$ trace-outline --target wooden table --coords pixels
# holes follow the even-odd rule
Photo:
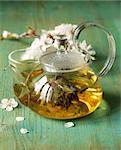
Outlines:
[[[88,116],[80,119],[72,120],[75,124],[75,127],[68,129],[64,127],[64,123],[68,120],[63,121],[59,120],[55,120],[44,118],[31,111],[29,108],[27,108],[20,104],[18,108],[11,112],[7,112],[3,110],[0,110],[0,150],[117,150],[121,149],[121,99],[120,95],[121,81],[121,63],[120,59],[121,49],[121,3],[108,1],[109,2],[78,2],[69,1],[58,2],[54,1],[46,2],[26,2],[13,2],[9,2],[0,2],[0,32],[6,29],[6,30],[19,33],[24,32],[28,26],[32,26],[36,28],[39,33],[42,28],[48,29],[62,23],[70,23],[77,24],[83,21],[94,21],[99,23],[103,25],[111,31],[114,36],[116,41],[117,51],[117,57],[114,65],[110,72],[101,80],[102,87],[104,91],[104,100],[99,108],[95,112]],[[8,65],[8,59],[7,57],[10,52],[16,49],[26,48],[26,47],[30,46],[30,40],[16,41],[4,40],[0,42],[0,99],[14,97],[12,86],[13,82],[11,73],[9,69],[5,69]],[[106,52],[100,49],[101,43],[104,39],[101,35],[93,38],[94,43],[98,45],[100,51],[104,54]],[[21,135],[20,132],[20,128],[25,127],[29,130],[29,134]],[[16,116],[25,116],[25,121],[18,123],[15,121]],[[99,57],[102,62],[103,58]]]

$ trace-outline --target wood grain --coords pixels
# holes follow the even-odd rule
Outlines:
[[[121,75],[120,77],[121,69],[120,57],[121,51],[121,17],[120,13],[121,6],[120,2],[95,2],[63,1],[61,2],[57,1],[53,1],[46,2],[42,1],[23,2],[7,1],[5,2],[0,2],[0,31],[1,33],[4,29],[19,33],[24,31],[30,25],[38,29],[38,33],[43,28],[47,29],[59,24],[64,23],[72,23],[77,24],[83,21],[90,20],[100,23],[107,27],[109,31],[111,31],[115,38],[117,47],[117,57],[115,63],[113,67],[109,73],[101,82],[102,86],[104,90],[104,100],[99,108],[92,114],[86,117],[74,120],[72,121],[75,123],[75,127],[68,129],[64,128],[64,124],[66,121],[48,119],[40,116],[36,114],[27,108],[20,104],[20,107],[11,112],[7,112],[0,110],[0,150],[121,150],[121,96],[120,92],[121,82]],[[12,86],[13,82],[11,73],[9,69],[5,70],[3,69],[8,66],[8,61],[7,57],[10,52],[16,49],[24,48],[30,45],[30,41],[11,41],[5,40],[0,42],[0,99],[7,97],[14,97]],[[97,43],[99,48],[98,49],[101,53],[100,48],[102,45],[103,38],[101,35],[99,38],[95,38],[95,41],[93,40],[95,44]],[[14,120],[16,116],[22,116],[26,117],[24,122],[18,123]],[[28,128],[29,133],[25,135],[21,135],[19,130],[23,127]],[[103,57],[104,56],[100,57],[100,62],[103,62]],[[92,39],[92,35],[90,33],[89,37],[90,41]],[[103,50],[102,54],[105,54]]]

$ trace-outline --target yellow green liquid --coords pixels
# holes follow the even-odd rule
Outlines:
[[[69,119],[82,117],[87,115],[91,113],[98,107],[101,102],[103,93],[101,88],[97,80],[97,77],[93,71],[89,68],[85,68],[77,71],[61,73],[48,73],[43,71],[42,69],[34,71],[33,72],[29,78],[26,84],[15,84],[14,87],[14,92],[15,94],[19,99],[21,103],[27,106],[34,111],[40,115],[51,118],[58,119]],[[51,87],[51,97],[49,94],[48,90],[45,90],[45,94],[43,99],[42,96],[42,92],[45,86],[44,83],[42,88],[40,88],[39,92],[37,92],[36,87],[36,83],[40,83],[41,85],[41,78],[45,76],[47,80],[47,84]],[[51,99],[47,99],[48,96]]]

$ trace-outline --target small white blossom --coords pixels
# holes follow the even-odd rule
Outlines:
[[[16,121],[20,122],[24,120],[26,118],[19,116],[17,118],[16,116]]]
[[[67,24],[63,24],[56,26],[54,30],[55,30],[55,34],[58,35],[66,35],[68,39],[72,38],[73,33],[74,29],[78,26],[77,25]]]
[[[3,38],[7,38],[10,33],[8,31],[4,30],[2,34]]]
[[[4,30],[2,34],[3,38],[5,39],[9,37],[10,39],[10,37],[14,39],[15,37],[15,39],[19,39],[19,35],[15,33],[8,32],[7,30]]]
[[[68,122],[63,125],[67,128],[74,127],[75,126],[73,122]]]
[[[29,132],[26,128],[21,128],[20,131],[21,134],[25,134]]]
[[[97,53],[93,50],[91,45],[87,45],[86,40],[83,40],[80,44],[79,42],[79,47],[80,51],[82,51],[86,53],[83,55],[88,55],[86,56],[90,58],[88,59],[95,60],[94,54],[95,55]]]
[[[79,46],[77,49],[77,43],[79,42],[75,43],[75,41],[73,39],[74,31],[77,26],[78,25],[66,24],[60,24],[62,25],[54,26],[56,27],[52,30],[42,30],[42,33],[40,37],[35,39],[32,43],[30,47],[28,48],[27,49],[25,53],[22,57],[22,60],[31,59],[40,60],[41,57],[44,53],[53,49],[58,49],[60,46],[60,44],[56,38],[60,35],[62,35],[66,37],[67,39],[66,49],[65,47],[63,48],[69,51],[74,50],[78,51],[78,48],[79,48],[80,52],[82,52],[82,56],[85,56],[85,58],[95,60],[94,55],[95,55],[95,51],[93,50],[91,45],[87,45],[86,41],[84,39],[84,41],[79,43]],[[83,52],[86,52],[85,55]]]
[[[14,98],[10,98],[10,99],[5,98],[1,100],[0,107],[1,109],[5,109],[7,111],[11,111],[18,106],[18,102],[17,101],[16,102]]]
[[[30,49],[35,49],[40,46],[40,39],[39,38],[35,38],[31,45]]]
[[[53,44],[53,39],[49,37],[47,37],[47,40],[46,38],[45,43],[49,45],[52,44]]]

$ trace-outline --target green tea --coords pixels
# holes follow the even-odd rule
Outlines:
[[[15,84],[14,86],[14,90],[15,94],[23,104],[27,106],[39,114],[43,116],[58,119],[66,119],[77,118],[88,115],[89,114],[95,110],[99,105],[102,99],[102,95],[103,93],[101,88],[98,82],[98,78],[94,72],[89,68],[86,68],[75,71],[69,72],[56,73],[46,72],[42,69],[33,71],[29,77],[27,82],[23,84]]]

